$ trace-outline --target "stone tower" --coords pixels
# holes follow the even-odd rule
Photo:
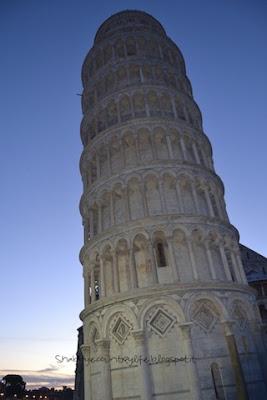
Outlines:
[[[85,307],[81,314],[84,332],[84,342],[82,349],[84,360],[85,400],[153,400],[266,399],[263,369],[263,345],[260,332],[260,318],[255,303],[254,291],[248,287],[240,258],[238,231],[230,224],[225,207],[223,183],[214,170],[211,144],[203,131],[201,113],[193,97],[182,54],[158,21],[146,13],[138,11],[122,11],[108,18],[97,31],[93,46],[86,57],[82,69],[83,86],[81,136],[84,149],[82,153],[80,165],[84,189],[80,205],[84,228],[84,243],[80,256],[83,267]]]

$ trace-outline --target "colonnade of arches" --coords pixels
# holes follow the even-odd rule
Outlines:
[[[214,231],[209,231],[197,228],[187,232],[181,229],[177,229],[169,236],[163,231],[156,231],[151,234],[142,231],[138,233],[131,239],[120,239],[114,243],[108,241],[101,245],[100,250],[94,249],[90,250],[92,255],[84,267],[85,289],[85,303],[89,304],[103,297],[128,291],[135,288],[151,287],[157,284],[170,284],[176,282],[187,283],[199,281],[201,282],[222,281],[245,283],[246,281],[239,252],[234,239],[230,236],[221,235]]]
[[[103,131],[115,125],[123,123],[133,119],[139,118],[152,117],[174,120],[181,120],[193,127],[197,129],[202,129],[202,124],[200,111],[192,100],[188,101],[177,95],[171,95],[167,92],[162,90],[139,90],[132,93],[122,94],[115,98],[107,100],[100,109],[96,110],[93,115],[88,114],[84,117],[81,128],[81,133],[84,146],[98,134]]]
[[[146,64],[138,64],[116,65],[108,70],[105,75],[94,83],[92,81],[89,89],[85,88],[82,99],[83,112],[93,109],[101,98],[113,92],[129,86],[138,84],[159,85],[164,86],[181,91],[190,96],[192,96],[192,89],[189,80],[185,77],[181,77],[181,75],[169,68],[164,68],[160,65]]]
[[[146,36],[130,37],[122,38],[112,43],[110,39],[105,46],[97,45],[89,55],[83,68],[83,83],[86,84],[90,78],[92,78],[99,70],[110,62],[110,61],[117,62],[118,60],[129,59],[136,57],[148,58],[158,60],[166,63],[179,69],[182,73],[185,73],[184,63],[177,49],[169,45],[166,40],[161,40],[157,39],[151,35],[151,37]]]
[[[181,134],[175,129],[171,129],[167,130],[160,127],[152,129],[141,128],[136,131],[126,130],[120,136],[115,133],[110,137],[94,146],[90,147],[90,154],[86,151],[81,159],[81,172],[84,178],[84,183],[90,187],[99,179],[108,177],[121,172],[124,169],[149,164],[155,161],[172,160],[176,160],[180,163],[184,163],[195,164],[213,170],[212,158],[209,147],[203,141],[199,142],[199,138]]]
[[[217,218],[227,222],[228,220],[224,202],[214,182],[183,174],[175,175],[171,172],[166,172],[161,174],[148,173],[143,176],[138,175],[130,177],[126,183],[116,183],[111,188],[95,195],[91,195],[88,201],[83,198],[83,204],[81,210],[88,224],[86,228],[87,233],[86,236],[92,238],[115,225],[124,224],[128,222],[149,217],[173,214],[181,214],[199,216],[205,216],[211,218]]]

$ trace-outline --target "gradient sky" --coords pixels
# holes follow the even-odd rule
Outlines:
[[[80,72],[84,57],[92,45],[95,32],[101,23],[112,14],[123,9],[139,9],[149,12],[162,23],[170,37],[177,43],[184,55],[189,78],[192,84],[194,96],[202,111],[205,131],[212,143],[216,170],[225,183],[227,209],[232,223],[239,229],[242,243],[267,256],[266,198],[267,194],[266,176],[267,58],[266,48],[267,30],[267,4],[265,0],[164,0],[136,1],[126,0],[0,0],[0,37],[1,59],[0,65],[1,139],[1,204],[0,299],[1,303],[0,358],[0,377],[12,369],[18,371],[33,385],[58,385],[71,382],[75,362],[56,363],[55,355],[73,356],[76,351],[76,330],[80,325],[79,314],[83,306],[82,270],[78,257],[83,235],[78,206],[82,189],[78,164],[82,148],[79,133],[81,114],[80,97],[75,94],[82,92]]]

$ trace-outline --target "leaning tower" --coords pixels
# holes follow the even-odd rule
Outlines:
[[[92,48],[86,57],[82,69],[83,86],[81,136],[84,147],[80,164],[83,186],[83,192],[80,205],[84,228],[84,244],[79,255],[83,266],[85,307],[81,314],[84,333],[83,355],[84,361],[85,400],[157,400],[266,399],[263,368],[264,362],[264,344],[261,339],[260,318],[255,304],[254,291],[248,287],[240,259],[238,230],[230,224],[225,207],[223,183],[214,170],[211,144],[203,130],[201,113],[194,99],[181,52],[158,21],[146,13],[138,11],[122,11],[108,18],[97,31]]]

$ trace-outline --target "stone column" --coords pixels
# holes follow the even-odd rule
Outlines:
[[[90,355],[90,346],[85,344],[82,344],[81,347],[81,351],[83,356],[84,364],[84,399],[87,400],[94,400],[92,399],[91,386],[91,374]]]
[[[141,400],[152,400],[152,393],[153,389],[152,387],[153,383],[149,364],[143,361],[147,356],[148,360],[149,358],[147,354],[146,343],[145,333],[141,330],[131,331],[136,343],[136,352],[137,356],[140,356],[141,360],[139,368],[140,374],[140,383],[138,386],[140,389],[140,394]]]
[[[145,217],[149,215],[147,201],[146,194],[145,183],[143,182],[141,182],[141,194],[143,201],[143,207],[144,215]]]
[[[191,191],[192,189],[193,198],[195,205],[196,213],[199,214],[200,214],[200,211],[198,202],[197,195],[195,187],[195,186],[190,180]]]
[[[158,158],[157,153],[157,149],[155,145],[154,136],[153,134],[150,134],[149,138],[150,140],[152,152],[153,160],[157,159]]]
[[[91,281],[91,300],[93,303],[96,299],[95,288],[95,281],[94,266],[92,266],[91,269],[90,279]]]
[[[96,340],[97,349],[99,350],[101,361],[99,361],[101,364],[101,369],[100,367],[102,379],[101,380],[101,386],[99,387],[99,391],[101,394],[101,400],[112,400],[112,381],[111,377],[110,360],[110,340],[106,339],[100,339]],[[86,397],[85,400],[87,400]]]
[[[239,282],[239,283],[243,283],[243,279],[241,274],[240,271],[239,266],[238,266],[232,250],[230,250],[230,255],[233,267],[234,272],[236,277]]]
[[[101,255],[100,260],[100,297],[104,297],[106,295],[105,292],[105,276],[104,265],[104,261]]]
[[[209,246],[209,244],[205,242],[205,247],[207,254],[209,266],[210,271],[212,279],[216,279],[216,274],[214,269],[212,257],[211,252]]]
[[[180,280],[179,276],[179,272],[177,268],[177,266],[174,255],[173,248],[173,238],[171,237],[167,237],[166,240],[167,240],[168,250],[169,265],[171,266],[173,274],[173,277],[174,281],[178,281]]]
[[[206,187],[204,188],[204,192],[207,204],[208,204],[209,213],[211,217],[215,217],[215,216],[212,205],[209,194]]]
[[[200,383],[199,379],[197,366],[196,361],[194,358],[194,354],[191,336],[191,328],[193,324],[191,322],[185,323],[179,325],[182,333],[184,348],[185,355],[188,359],[186,365],[188,374],[189,382],[189,386],[191,394],[190,400],[201,400],[202,398]]]
[[[130,221],[131,217],[130,213],[129,198],[128,191],[128,187],[126,186],[123,190],[123,195],[125,207],[126,217],[126,222]]]
[[[186,148],[183,137],[181,135],[180,140],[181,146],[183,159],[184,161],[188,161],[187,153]]]
[[[133,250],[132,245],[129,251],[129,266],[130,274],[131,286],[132,288],[136,288],[137,286],[137,277],[135,263]]]
[[[89,304],[90,304],[89,287],[89,275],[86,267],[84,265],[83,269],[84,287],[84,301],[85,307]]]
[[[196,281],[198,278],[198,276],[196,264],[194,255],[191,241],[189,240],[187,240],[187,244],[188,246],[190,259],[192,267],[193,275],[193,277]]]
[[[110,213],[111,217],[110,222],[111,220],[111,225],[112,227],[115,223],[114,208],[113,193],[111,190],[110,195]]]
[[[199,156],[195,142],[192,142],[192,145],[195,158],[197,163],[200,164],[201,164]]]
[[[148,251],[149,257],[151,261],[151,266],[152,270],[153,280],[154,283],[158,283],[157,266],[157,262],[156,257],[154,251],[153,243],[150,241],[148,241]]]
[[[247,279],[244,271],[244,267],[242,263],[241,258],[238,252],[235,255],[236,261],[237,259],[237,264],[239,268],[240,273],[242,280],[243,283],[246,284],[247,284]]]
[[[228,262],[226,257],[224,249],[222,245],[223,244],[219,244],[219,248],[221,256],[223,263],[224,269],[226,276],[227,280],[232,281],[233,281],[229,268]]]
[[[166,200],[165,198],[163,184],[162,179],[160,179],[158,184],[159,184],[160,201],[161,203],[162,212],[165,214],[167,213]]]
[[[171,140],[169,135],[167,135],[166,138],[167,145],[170,159],[173,159],[174,157],[172,149]]]
[[[116,293],[119,292],[119,287],[118,270],[118,265],[117,254],[115,250],[112,255],[113,272],[114,286],[114,290]]]
[[[177,181],[176,185],[177,201],[178,199],[179,208],[181,213],[184,213],[184,207],[183,200],[181,192],[181,190],[180,186],[179,181]]]
[[[235,379],[236,389],[236,400],[249,400],[246,384],[237,348],[235,337],[232,330],[232,326],[235,321],[228,321],[224,320],[222,323],[224,330],[225,337],[229,353],[229,355]]]
[[[135,142],[135,146],[136,156],[137,164],[138,164],[140,159],[140,155],[139,144],[138,135],[136,134],[134,138]]]

